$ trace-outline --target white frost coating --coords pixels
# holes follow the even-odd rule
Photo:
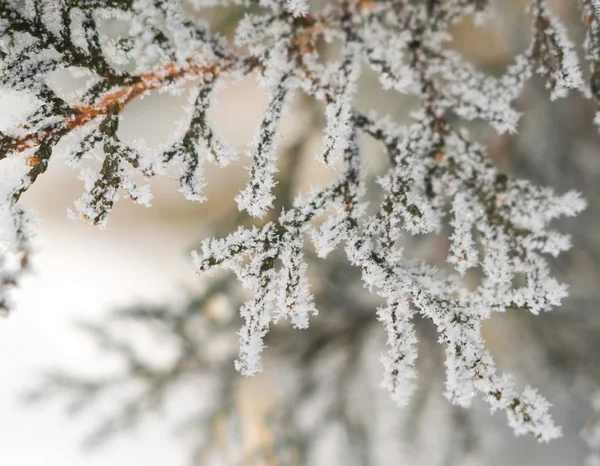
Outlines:
[[[456,53],[449,51],[439,64],[439,73],[447,79],[448,84],[442,91],[451,104],[450,109],[462,117],[469,120],[480,118],[488,122],[500,133],[516,133],[520,113],[512,107],[512,103],[519,95],[525,82],[531,75],[530,66],[523,56],[518,56],[515,62],[501,78],[497,79],[479,72]]]
[[[338,75],[339,82],[337,83],[338,89],[332,102],[328,103],[325,110],[327,122],[325,130],[323,144],[316,157],[318,162],[335,168],[344,152],[349,146],[352,133],[351,118],[352,103],[356,90],[356,84],[360,72],[361,46],[357,43],[348,43],[343,51],[341,68]]]
[[[295,17],[299,16],[303,16],[309,13],[309,8],[307,0],[286,0],[286,4],[288,11],[294,15]]]
[[[146,207],[151,207],[151,201],[153,197],[149,184],[141,184],[135,181],[136,174],[135,171],[130,168],[126,168],[123,174],[123,178],[121,182],[121,186],[125,191],[130,199],[135,202]]]
[[[197,202],[205,202],[207,198],[200,193],[206,185],[203,168],[200,160],[200,162],[195,166],[183,168],[180,180],[181,185],[179,190],[184,196],[186,200]]]
[[[478,253],[472,231],[479,217],[481,206],[471,200],[466,193],[456,193],[452,203],[452,210],[453,216],[450,223],[454,231],[450,237],[451,245],[447,261],[455,267],[458,272],[462,275],[471,267],[475,267],[478,263]]]
[[[31,235],[30,225],[35,222],[35,217],[32,211],[25,210],[16,203],[16,199],[20,192],[28,187],[30,183],[28,174],[31,168],[24,153],[16,156],[11,156],[0,161],[0,218],[0,316],[7,316],[9,309],[13,306],[11,294],[11,288],[27,266],[24,262],[28,249],[28,241]]]
[[[269,55],[271,54],[271,50],[281,46],[283,38],[289,35],[291,29],[289,22],[279,19],[269,19],[259,16],[250,14],[246,14],[240,22],[236,30],[234,41],[237,46],[243,46],[248,47],[253,54],[266,54],[269,49]]]
[[[209,109],[218,105],[218,93],[227,85],[222,81],[217,81],[212,84],[212,87],[206,99],[202,104],[206,114],[206,120],[202,130],[200,144],[206,146],[201,149],[206,151],[206,157],[208,162],[215,164],[221,168],[224,168],[238,160],[238,153],[237,149],[225,141],[218,135],[214,126],[209,117]]]
[[[29,179],[27,175],[32,167],[27,165],[25,156],[12,156],[0,161],[0,250],[13,252],[16,251],[20,239],[17,230],[16,220],[14,216],[15,210],[19,208],[14,203],[14,197],[20,190],[28,187],[29,183]]]
[[[592,5],[594,6],[596,13],[596,14],[600,20],[600,0],[592,0]]]
[[[208,271],[217,265],[234,271],[245,288],[253,292],[254,298],[244,304],[240,311],[240,315],[245,319],[245,323],[238,333],[240,346],[239,358],[235,362],[236,369],[244,375],[250,376],[262,370],[261,355],[264,346],[263,339],[267,332],[271,321],[272,311],[277,299],[277,279],[276,272],[271,263],[279,252],[273,224],[269,223],[261,231],[255,227],[251,230],[240,228],[223,240],[206,240],[202,245],[202,255],[196,252],[192,253],[192,261],[199,270]],[[248,259],[245,263],[243,257]]]
[[[387,342],[389,349],[387,354],[381,356],[381,362],[384,368],[384,377],[381,383],[382,387],[390,392],[393,401],[400,406],[406,405],[416,387],[414,379],[416,379],[415,364],[417,356],[417,339],[411,319],[412,315],[405,301],[400,301],[390,306],[378,309],[377,314],[387,333]]]
[[[279,77],[279,82],[274,89],[270,89],[267,109],[263,120],[258,130],[255,134],[246,154],[253,159],[253,164],[249,167],[250,179],[248,184],[235,199],[240,211],[246,210],[253,217],[263,217],[272,206],[274,198],[272,191],[275,185],[274,175],[277,171],[276,160],[277,139],[279,135],[278,128],[279,122],[289,100],[286,80],[288,75]]]
[[[246,324],[241,328],[238,334],[239,338],[240,350],[239,357],[235,362],[235,368],[241,373],[246,376],[251,376],[262,371],[262,367],[261,354],[264,348],[263,339],[268,330],[271,317],[269,308],[273,305],[272,300],[274,296],[272,292],[273,280],[269,280],[265,276],[255,288],[257,292],[255,299],[244,304],[240,309],[240,316],[246,320]],[[266,274],[269,278],[273,278],[273,270]]]
[[[303,329],[308,327],[310,314],[314,315],[318,314],[313,301],[313,296],[310,292],[309,287],[308,280],[306,275],[307,265],[303,258],[302,248],[304,243],[299,236],[283,242],[280,258],[282,262],[281,279],[280,288],[277,299],[277,308],[278,312],[275,319],[275,323],[282,318],[290,318],[294,327]]]
[[[548,7],[546,1],[534,2],[532,11],[533,15],[539,17],[542,26],[541,33],[542,37],[537,39],[542,41],[541,48],[546,49],[546,53],[554,55],[554,59],[558,63],[556,71],[548,69],[547,61],[542,60],[538,62],[537,72],[542,74],[551,76],[550,80],[547,85],[551,90],[551,98],[552,100],[566,96],[569,89],[578,89],[583,87],[583,80],[576,52],[573,44],[569,38],[566,29],[553,12]]]
[[[344,223],[347,218],[347,214],[344,210],[343,204],[339,203],[332,214],[328,216],[318,229],[311,229],[311,238],[317,255],[321,258],[326,258],[344,239],[345,228]]]

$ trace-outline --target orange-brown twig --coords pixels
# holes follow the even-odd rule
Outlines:
[[[74,106],[74,113],[66,118],[62,124],[54,125],[50,128],[37,131],[15,139],[9,148],[17,152],[22,152],[30,148],[38,146],[57,132],[69,131],[82,126],[97,118],[107,114],[117,106],[119,106],[119,113],[130,102],[137,97],[145,93],[159,88],[166,83],[185,77],[201,76],[208,73],[215,74],[224,68],[216,65],[206,66],[199,66],[192,64],[184,68],[177,68],[174,64],[169,64],[156,72],[140,75],[138,80],[133,84],[123,89],[118,90],[103,97],[99,102],[85,106]]]

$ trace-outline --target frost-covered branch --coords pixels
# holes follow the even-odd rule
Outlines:
[[[587,92],[568,31],[544,0],[532,1],[533,35],[530,47],[516,57],[502,76],[488,76],[451,48],[449,27],[472,13],[482,23],[489,12],[486,0],[410,1],[341,1],[312,12],[305,1],[194,1],[194,8],[233,4],[250,9],[236,25],[232,41],[211,32],[208,24],[189,14],[182,2],[161,0],[60,2],[36,0],[29,2],[7,1],[0,4],[1,87],[34,95],[37,109],[0,138],[0,310],[8,309],[8,291],[28,263],[29,215],[17,201],[46,169],[58,143],[67,135],[82,133],[68,159],[85,183],[85,193],[75,204],[83,219],[104,228],[121,189],[134,201],[148,205],[152,194],[139,178],[174,172],[185,198],[203,202],[204,162],[225,166],[236,159],[236,151],[216,136],[209,114],[213,93],[225,79],[240,79],[252,73],[268,91],[268,105],[247,154],[251,160],[248,184],[236,198],[240,210],[266,222],[239,226],[223,239],[209,238],[192,255],[195,268],[202,273],[221,267],[231,270],[252,296],[240,307],[239,356],[234,366],[245,376],[261,371],[264,342],[272,325],[287,318],[295,328],[305,329],[316,312],[307,265],[305,241],[309,236],[319,258],[343,247],[349,263],[360,271],[365,287],[385,301],[377,312],[387,334],[388,354],[383,356],[384,386],[397,404],[405,404],[415,388],[416,336],[412,319],[418,314],[435,327],[446,350],[446,396],[452,403],[467,407],[477,392],[494,410],[503,409],[516,434],[531,433],[544,442],[561,434],[548,415],[548,402],[531,387],[519,393],[512,378],[498,370],[481,334],[482,321],[511,307],[537,314],[560,304],[568,288],[551,276],[547,255],[555,256],[569,248],[571,238],[552,230],[553,219],[578,214],[586,204],[574,190],[561,195],[525,180],[511,179],[492,164],[483,146],[463,128],[466,121],[480,120],[499,133],[518,132],[519,113],[512,104],[534,72],[545,78],[551,101],[578,89],[598,98],[598,2],[582,0],[587,25],[586,58],[592,62],[591,92]],[[333,170],[335,179],[275,211],[280,123],[291,98],[301,92],[325,104],[324,140],[314,158]],[[157,152],[119,139],[119,123],[126,105],[152,91],[179,92],[190,90],[187,120],[178,127],[166,149]],[[412,96],[417,103],[405,125],[356,109],[362,67],[370,66],[386,90]],[[407,256],[402,246],[406,236],[449,233],[448,266],[445,270]],[[384,198],[370,206],[361,137],[377,140],[391,164],[378,180]],[[48,77],[56,71],[82,69],[94,76],[77,96],[65,96],[52,89]],[[81,163],[95,146],[103,149],[101,169],[91,173]],[[328,61],[321,54],[320,43],[340,42],[340,55]],[[100,23],[118,20],[128,25],[126,32],[104,33]],[[475,286],[467,287],[463,278],[474,271],[481,277]],[[524,277],[524,286],[515,286],[515,277]]]

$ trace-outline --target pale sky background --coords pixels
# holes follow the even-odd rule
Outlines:
[[[164,425],[147,422],[137,434],[120,436],[87,456],[80,446],[86,431],[94,423],[94,411],[86,411],[81,419],[68,419],[57,403],[27,406],[19,400],[19,392],[35,385],[42,370],[52,367],[88,368],[90,364],[97,364],[103,358],[88,339],[73,327],[73,320],[103,314],[112,307],[136,299],[162,299],[174,293],[175,277],[184,270],[182,254],[172,256],[147,253],[164,243],[173,243],[170,232],[153,230],[153,234],[145,241],[135,241],[126,235],[79,235],[46,220],[39,229],[38,251],[34,257],[36,272],[23,281],[17,299],[17,308],[10,318],[0,322],[0,352],[3,356],[0,366],[3,376],[0,385],[0,464],[19,466],[147,465],[184,464],[185,449],[172,438]],[[130,225],[131,236],[144,237],[143,232]]]

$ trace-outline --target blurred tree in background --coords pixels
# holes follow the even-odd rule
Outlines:
[[[207,227],[214,239],[199,241],[192,261],[201,273],[223,265],[238,275],[216,270],[185,303],[123,307],[107,322],[82,324],[103,350],[116,354],[123,371],[90,378],[58,371],[47,374],[30,400],[64,397],[72,413],[108,398],[111,410],[88,439],[93,445],[138,424],[148,413],[166,411],[182,391],[193,389],[198,405],[188,407],[180,428],[194,433],[194,464],[372,464],[377,465],[554,464],[577,463],[583,454],[553,456],[530,438],[515,441],[505,423],[489,416],[489,409],[505,411],[512,430],[546,441],[561,435],[537,390],[514,388],[531,382],[556,404],[567,436],[589,417],[583,434],[592,451],[600,447],[591,398],[599,380],[598,259],[598,127],[594,125],[600,78],[600,5],[596,2],[492,2],[473,0],[304,2],[300,0],[222,1],[37,1],[1,3],[2,86],[35,96],[36,110],[0,138],[0,223],[4,248],[0,261],[0,308],[10,309],[8,290],[29,266],[29,212],[16,202],[46,169],[59,141],[70,136],[67,159],[86,185],[73,217],[103,227],[120,192],[137,202],[149,204],[152,196],[142,177],[172,176],[187,199],[203,202],[204,162],[223,167],[237,162],[238,150],[224,140],[209,114],[222,84],[253,75],[269,93],[265,113],[248,148],[250,180],[236,196],[238,211]],[[135,99],[156,91],[188,95],[187,116],[158,150],[120,136],[119,126],[124,108]],[[66,96],[51,86],[48,75],[72,72],[84,83]],[[145,332],[164,349],[165,360],[148,358],[130,335]],[[585,203],[572,189],[580,190],[589,207],[575,218],[547,227],[552,219],[581,212]],[[282,119],[291,117],[293,129],[280,141]],[[557,305],[566,292],[569,283],[569,298],[553,313],[536,315]],[[315,152],[319,165],[305,165]],[[308,236],[316,247],[303,245]]]

